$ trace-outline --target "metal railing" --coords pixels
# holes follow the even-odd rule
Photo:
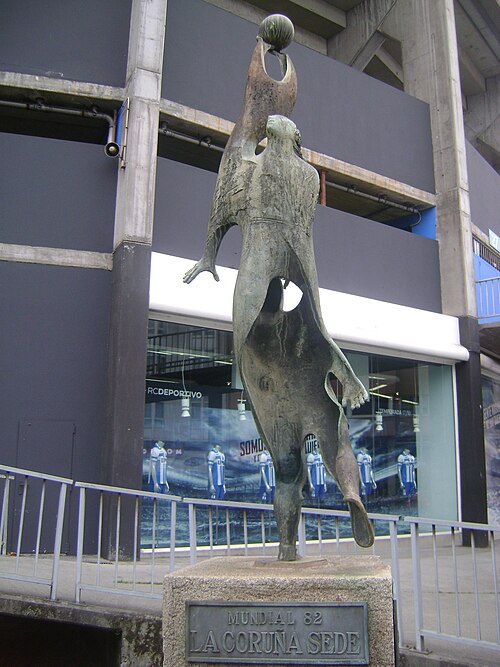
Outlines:
[[[494,533],[499,531],[499,526],[462,522],[454,522],[412,517],[405,517],[411,528],[412,582],[414,595],[415,645],[418,651],[424,650],[424,640],[429,637],[459,644],[477,646],[500,650],[500,614],[497,560],[497,543]],[[464,532],[471,546],[460,545],[457,538],[461,533],[463,542]],[[422,529],[430,536],[425,547],[420,536]],[[488,627],[483,623],[484,619],[488,619]]]
[[[476,281],[478,318],[481,320],[496,318],[500,318],[500,276]]]
[[[156,563],[156,556],[165,522],[165,514],[159,522],[160,508],[168,507],[170,528],[168,537],[170,557],[169,562],[169,572],[175,569],[175,557],[177,504],[182,499],[175,496],[79,482],[74,482],[79,491],[78,532],[76,563],[75,601],[80,603],[82,591],[87,590],[97,592],[160,599],[162,582],[165,574],[165,565]],[[141,549],[141,544],[149,539],[150,549]],[[90,513],[88,506],[89,494],[94,497]],[[89,537],[90,529],[88,525],[97,530]],[[145,522],[149,526],[144,530]]]
[[[15,580],[45,585],[50,588],[50,600],[56,600],[67,491],[73,483],[71,479],[0,465],[0,479],[4,489],[0,491],[2,498],[2,504],[0,518],[0,555],[7,557],[0,572],[0,578]],[[54,523],[52,513],[48,511],[47,496],[57,494],[57,510]],[[28,548],[33,559],[22,559],[20,554]],[[50,561],[48,568],[46,557],[41,568],[41,557],[48,553]]]
[[[59,564],[63,569],[66,588],[59,597],[81,601],[84,591],[90,594],[94,603],[107,605],[116,593],[132,605],[134,599],[143,598],[161,607],[163,577],[178,567],[218,555],[250,555],[275,557],[278,549],[276,527],[269,504],[232,502],[180,497],[80,482],[73,483],[78,496],[76,556],[61,556],[61,539],[65,528],[66,492],[71,480],[1,466],[3,487],[0,532],[1,542],[0,577],[49,584],[52,601],[57,597]],[[500,651],[500,618],[497,561],[500,526],[369,513],[376,537],[371,553],[391,565],[397,622],[401,647],[410,640],[422,652],[426,641],[441,640]],[[303,507],[299,529],[298,551],[301,556],[322,557],[363,553],[352,540],[348,512],[308,507]],[[54,553],[41,558],[45,488],[48,484],[60,486],[53,539]],[[28,505],[38,507],[35,531],[31,516],[33,544],[28,544],[25,523]],[[14,556],[8,556],[7,543],[14,544]],[[40,565],[44,565],[46,576],[36,572]],[[18,501],[13,516],[12,499]],[[25,567],[30,563],[34,572]]]

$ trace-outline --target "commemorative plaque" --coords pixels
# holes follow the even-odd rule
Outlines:
[[[192,663],[217,663],[281,665],[369,665],[367,618],[367,602],[321,603],[269,602],[186,601],[186,659]]]

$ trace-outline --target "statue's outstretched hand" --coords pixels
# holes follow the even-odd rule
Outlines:
[[[189,270],[185,274],[183,278],[183,282],[188,284],[193,281],[196,276],[201,273],[205,271],[209,271],[213,276],[216,281],[219,281],[219,277],[216,270],[215,265],[204,258],[202,258]]]
[[[349,400],[352,408],[358,408],[369,400],[369,396],[364,386],[358,378],[353,375],[343,382],[343,395],[342,404],[345,408]]]

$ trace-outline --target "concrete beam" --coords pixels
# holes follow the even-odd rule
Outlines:
[[[485,79],[466,51],[459,46],[458,53],[461,79],[462,93],[466,96],[485,92],[486,87]]]
[[[328,40],[327,51],[329,56],[349,65],[353,64],[376,32],[387,32],[383,27],[387,17],[396,4],[396,0],[364,0],[347,13],[347,25],[345,29]]]
[[[486,89],[484,93],[475,95],[471,95],[467,97],[467,107],[464,115],[467,137],[471,143],[475,144],[480,141],[490,147],[494,153],[500,153],[500,75],[486,79]]]
[[[270,14],[270,10],[263,9],[244,0],[206,0],[206,2],[253,23],[258,26],[264,18]],[[299,25],[295,25],[295,36],[294,41],[325,55],[326,55],[326,39],[320,35]],[[327,8],[332,9],[338,17],[338,10],[327,3]],[[345,14],[343,11],[343,24],[345,24]],[[304,5],[308,3],[304,0]],[[317,19],[321,22],[321,17]]]
[[[360,71],[364,71],[368,64],[381,48],[385,41],[386,37],[377,31],[371,36],[356,56],[351,64],[352,67]]]
[[[377,52],[376,56],[385,66],[397,79],[403,83],[404,81],[403,69],[400,63],[382,46]]]
[[[0,243],[0,261],[5,261],[81,268],[109,270],[113,269],[113,256],[108,253],[104,253],[45,247],[39,247]]]
[[[318,169],[326,171],[334,181],[352,185],[367,193],[384,194],[389,198],[400,203],[408,203],[426,208],[436,205],[436,198],[434,194],[422,190],[355,165],[321,153],[303,147],[302,151],[305,159]],[[193,136],[211,136],[214,143],[224,145],[232,131],[234,124],[222,118],[162,98],[161,105],[161,113],[171,127]]]
[[[456,0],[467,15],[481,37],[487,45],[497,60],[500,60],[500,40],[499,27],[490,25],[490,21],[486,12],[484,12],[479,4],[473,0]]]
[[[0,98],[5,99],[16,99],[21,94],[24,100],[35,100],[39,97],[52,100],[56,99],[65,100],[68,105],[74,103],[83,104],[89,106],[95,102],[101,101],[105,104],[111,102],[114,106],[124,98],[124,89],[115,87],[92,83],[87,83],[12,72],[0,72]]]
[[[330,4],[324,0],[288,0],[293,4],[305,9],[315,14],[322,19],[326,20],[342,28],[347,27],[347,21],[346,12]]]

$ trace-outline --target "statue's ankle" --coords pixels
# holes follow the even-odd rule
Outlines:
[[[297,560],[297,552],[296,545],[284,545],[280,544],[278,556],[278,560],[287,561],[293,561]]]

